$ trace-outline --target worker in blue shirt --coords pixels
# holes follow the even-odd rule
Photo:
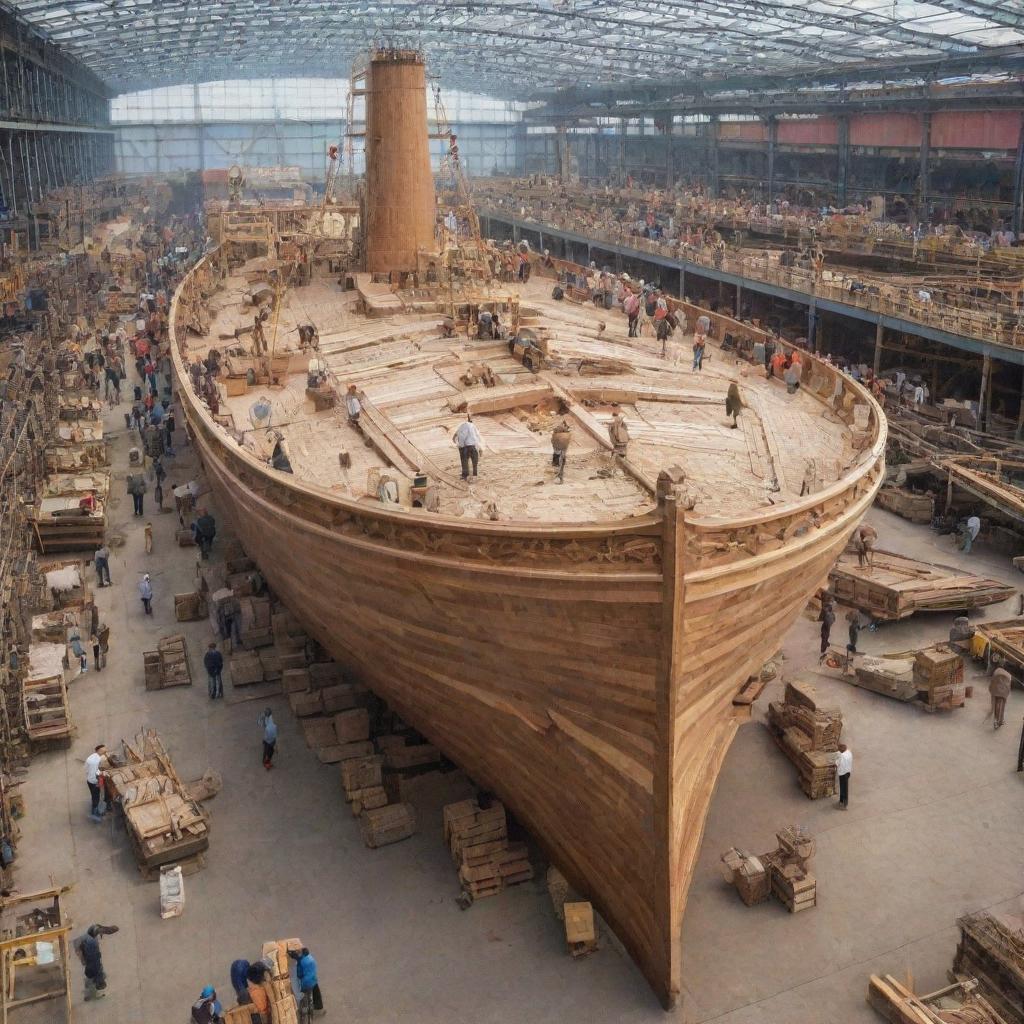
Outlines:
[[[288,955],[296,961],[296,972],[298,985],[301,993],[310,995],[313,1012],[317,1015],[323,1014],[324,1010],[321,992],[318,984],[317,965],[308,948],[304,947],[300,950],[289,950]]]
[[[266,708],[264,712],[258,719],[258,723],[263,729],[263,766],[269,770],[272,766],[272,760],[275,752],[278,730],[270,708]]]

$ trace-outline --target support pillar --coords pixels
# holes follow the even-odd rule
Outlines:
[[[539,250],[542,254],[544,250],[544,239],[543,232],[539,230],[538,235],[538,239]]]
[[[628,122],[624,119],[620,119],[618,124],[617,135],[617,161],[618,177],[620,185],[624,185],[626,177],[625,168],[625,157],[627,126]]]
[[[1024,114],[1022,114],[1019,132],[1019,136],[1015,166],[1012,217],[1012,230],[1019,234],[1024,228]]]
[[[985,424],[988,418],[989,411],[987,406],[986,399],[990,399],[991,389],[990,381],[991,371],[991,356],[987,352],[983,356],[978,405],[978,430],[985,430]]]
[[[917,200],[917,215],[919,222],[927,222],[928,216],[928,194],[930,190],[929,165],[930,161],[931,135],[931,113],[926,111],[921,116],[921,138],[919,160],[918,193]]]
[[[518,225],[513,221],[512,226],[512,237],[513,243],[517,245],[520,240],[520,234]]]
[[[837,121],[837,200],[840,207],[847,206],[849,169],[849,116],[840,116]]]
[[[1020,441],[1024,435],[1024,368],[1022,368],[1022,379],[1020,403],[1015,434],[1015,440]]]
[[[735,318],[740,320],[742,312],[742,285],[737,284],[736,288],[735,307]]]
[[[879,375],[884,337],[884,326],[880,319],[876,326],[875,342],[873,362],[873,373],[876,378]]]
[[[685,269],[680,265],[679,272],[679,298],[685,300],[686,296],[685,285]],[[1024,404],[1024,399],[1022,399],[1022,404]]]
[[[719,194],[719,120],[717,115],[712,115],[707,128],[709,147],[708,156],[709,170],[707,187],[710,198],[717,198]]]
[[[768,137],[767,166],[767,201],[770,206],[774,199],[774,168],[778,134],[778,123],[776,117],[772,116],[767,119]]]
[[[808,349],[813,353],[817,353],[817,326],[818,318],[816,304],[812,302],[808,308]]]

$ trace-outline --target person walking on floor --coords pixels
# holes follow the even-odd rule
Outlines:
[[[1009,672],[1004,667],[999,667],[993,672],[989,686],[989,691],[991,698],[991,713],[993,717],[993,728],[998,730],[1004,723],[1004,718],[1006,702],[1010,692],[1012,680]]]
[[[458,447],[461,466],[461,476],[463,480],[468,479],[470,463],[472,466],[472,476],[477,478],[478,470],[479,453],[483,446],[481,437],[473,421],[471,415],[467,415],[466,421],[460,425],[452,436],[452,440]]]
[[[151,604],[153,596],[153,590],[151,582],[151,578],[149,574],[145,574],[139,583],[138,587],[140,596],[144,609],[145,615],[152,615],[152,608]]]
[[[208,690],[210,699],[219,699],[223,697],[222,674],[224,661],[222,653],[218,650],[215,642],[211,641],[204,656],[204,665],[208,674]]]
[[[852,771],[853,757],[846,744],[839,743],[835,761],[839,790],[838,807],[844,810],[848,809],[850,775]]]
[[[100,642],[95,632],[91,636],[90,640],[92,647],[94,662],[94,669],[99,672],[102,668],[102,654]]]
[[[99,588],[111,585],[111,579],[109,567],[110,550],[104,541],[96,550],[94,554],[94,561],[98,584]]]
[[[702,333],[697,333],[694,338],[693,347],[693,360],[692,371],[697,372],[702,369],[702,364],[706,346],[706,338]]]
[[[100,810],[102,795],[100,780],[102,763],[106,757],[107,749],[104,744],[99,744],[94,748],[94,752],[87,757],[85,763],[85,776],[90,795],[91,803],[90,817],[97,822],[101,821],[104,811]]]
[[[132,496],[133,502],[133,514],[137,517],[141,517],[143,513],[144,496],[147,490],[147,486],[142,472],[128,475],[127,482],[127,492]]]
[[[308,948],[304,947],[300,950],[288,949],[288,956],[296,961],[296,971],[298,986],[303,996],[308,993],[311,1000],[313,1013],[318,1016],[324,1013],[322,995],[318,984],[317,965]]]
[[[203,507],[195,523],[195,538],[200,550],[202,560],[208,560],[214,539],[216,535],[216,519]]]
[[[962,549],[965,554],[970,553],[974,542],[976,541],[981,529],[981,519],[976,515],[972,515],[967,519],[962,532]]]
[[[276,747],[278,729],[270,708],[266,708],[264,712],[258,719],[258,724],[263,728],[263,764],[266,769],[272,768],[272,763]]]
[[[102,936],[115,933],[119,930],[117,926],[108,926],[93,924],[87,929],[86,933],[74,941],[73,947],[84,967],[85,983],[85,1000],[99,999],[106,995],[107,981],[103,964],[99,940]]]

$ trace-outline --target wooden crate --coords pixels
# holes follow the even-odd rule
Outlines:
[[[365,810],[360,817],[360,825],[365,845],[371,848],[376,848],[398,842],[413,835],[416,830],[416,816],[412,805],[403,803]]]
[[[369,740],[370,731],[369,716],[366,708],[357,708],[336,713],[333,718],[338,743],[346,743]]]
[[[592,904],[586,901],[564,903],[564,912],[565,932],[568,951],[575,959],[597,951],[597,937]]]
[[[156,690],[179,686],[191,686],[192,682],[185,635],[177,634],[158,639],[157,651],[143,652],[145,689]]]
[[[794,864],[773,864],[770,873],[772,892],[792,914],[816,907],[816,881],[814,876]]]

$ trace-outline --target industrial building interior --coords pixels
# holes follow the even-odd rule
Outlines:
[[[338,0],[0,0],[0,1020],[14,1024],[303,1024],[325,1022],[797,1024],[1024,1024],[1024,571],[1024,0]]]

